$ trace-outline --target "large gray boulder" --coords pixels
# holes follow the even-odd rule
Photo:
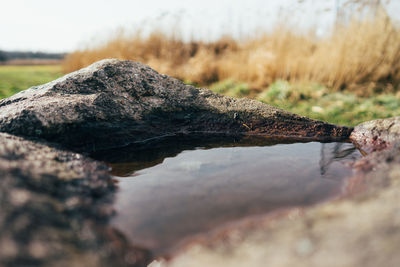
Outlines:
[[[203,134],[259,134],[263,135],[308,138],[324,140],[346,139],[352,130],[346,127],[341,127],[305,118],[253,100],[231,98],[218,95],[207,89],[200,89],[190,86],[170,77],[160,74],[148,67],[136,62],[111,59],[100,61],[86,68],[70,74],[47,84],[28,89],[0,102],[0,131],[27,137],[35,137],[59,143],[77,151],[91,151],[145,141],[149,139],[178,134],[198,133]]]
[[[141,249],[131,246],[118,231],[111,228],[108,223],[113,214],[112,204],[116,188],[106,166],[78,154],[61,150],[54,145],[29,141],[22,138],[0,132],[0,266],[144,266],[148,262],[149,256],[147,252]]]

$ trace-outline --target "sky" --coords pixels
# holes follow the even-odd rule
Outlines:
[[[268,30],[278,22],[291,20],[292,25],[301,29],[314,25],[322,33],[332,25],[335,19],[335,3],[345,0],[304,0],[303,4],[298,4],[299,0],[67,0],[0,0],[0,50],[22,50],[52,52],[67,52],[93,45],[105,40],[121,28],[132,32],[136,29],[149,30],[157,28],[170,33],[178,30],[183,39],[194,39],[213,40],[224,34],[229,34],[239,38],[248,36],[262,30]],[[395,10],[400,10],[400,0],[394,0],[397,4]]]

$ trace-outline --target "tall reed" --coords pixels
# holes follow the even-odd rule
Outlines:
[[[149,65],[160,72],[202,85],[208,85],[218,80],[230,79],[247,83],[253,89],[263,89],[276,80],[281,79],[292,81],[316,82],[325,85],[334,90],[354,90],[361,94],[367,95],[377,90],[397,90],[400,84],[400,36],[399,27],[383,12],[375,16],[352,20],[348,23],[341,25],[337,25],[331,33],[321,38],[312,33],[301,33],[281,25],[277,26],[272,32],[263,34],[250,39],[238,41],[228,37],[224,37],[214,42],[203,42],[199,41],[185,42],[177,38],[168,36],[161,32],[155,32],[144,38],[139,32],[130,36],[119,35],[111,39],[106,43],[95,48],[76,51],[67,56],[64,62],[64,71],[69,72],[83,67],[103,58],[114,58],[136,60]]]

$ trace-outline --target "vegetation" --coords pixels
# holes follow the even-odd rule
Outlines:
[[[36,59],[53,60],[62,60],[66,54],[62,53],[52,53],[36,52],[24,51],[26,52],[18,51],[4,51],[0,50],[0,61],[14,60],[27,59],[32,60]]]
[[[299,114],[312,118],[342,125],[354,126],[362,122],[374,119],[396,116],[400,116],[400,94],[387,93],[375,94],[368,97],[359,96],[350,92],[332,92],[328,88],[316,83],[290,83],[281,79],[273,83],[265,90],[259,93],[254,93],[244,84],[236,84],[229,80],[226,81],[213,84],[210,88],[217,92],[236,97],[250,96],[258,100],[284,109]]]
[[[69,72],[86,66],[98,60],[106,58],[114,58],[135,60],[149,65],[160,72],[173,76],[193,85],[207,87],[219,93],[235,97],[249,97],[313,118],[344,125],[354,125],[367,120],[400,115],[400,28],[380,7],[380,1],[372,0],[349,0],[348,3],[375,5],[376,9],[373,16],[364,15],[338,23],[331,33],[323,37],[318,37],[314,32],[302,33],[281,24],[272,31],[244,40],[238,40],[228,37],[224,37],[214,42],[206,42],[196,41],[186,42],[158,31],[146,36],[138,32],[132,35],[120,34],[98,47],[73,52],[66,57],[62,67],[64,72]],[[22,67],[0,66],[0,97],[5,97],[30,86],[47,82],[61,75],[61,68],[52,66]]]
[[[399,29],[383,10],[376,16],[364,16],[336,27],[331,34],[319,39],[315,33],[300,33],[294,29],[279,25],[273,32],[264,34],[250,39],[240,41],[225,37],[211,43],[197,42],[184,42],[176,38],[156,32],[145,38],[139,32],[131,36],[119,35],[99,47],[86,50],[77,51],[67,56],[64,65],[64,71],[69,72],[78,69],[103,58],[115,58],[136,60],[149,65],[159,71],[184,80],[188,80],[203,86],[207,86],[215,82],[229,79],[238,82],[245,82],[251,90],[263,90],[278,80],[286,80],[290,82],[314,82],[325,86],[333,91],[347,90],[363,96],[371,95],[377,92],[396,92],[400,84],[400,33]]]
[[[227,37],[211,43],[199,42],[184,42],[176,38],[157,32],[145,37],[138,33],[131,36],[119,35],[99,47],[75,52],[66,57],[63,67],[68,72],[77,69],[103,58],[115,58],[136,60],[149,65],[159,71],[179,78],[192,85],[209,87],[216,92],[235,97],[249,97],[313,118],[344,125],[355,125],[363,121],[374,119],[400,115],[400,29],[386,14],[383,9],[377,9],[373,16],[360,16],[337,25],[330,35],[320,38],[314,33],[299,33],[294,29],[279,25],[274,31],[260,35],[250,39],[240,41]],[[367,1],[360,1],[361,5]]]
[[[327,121],[333,123],[352,126],[364,121],[378,118],[382,118],[394,116],[400,116],[400,94],[386,93],[375,94],[368,97],[359,96],[353,93],[344,91],[337,92],[333,92],[326,87],[317,83],[310,83],[290,82],[282,80],[277,80],[264,90],[252,90],[247,83],[238,83],[230,79],[228,79],[211,84],[209,88],[218,93],[234,97],[248,97],[312,118]],[[61,70],[61,66],[0,66],[0,98],[4,98],[35,85],[43,84],[57,78],[62,75]],[[185,82],[198,86],[198,85],[188,81]]]
[[[54,80],[62,75],[61,68],[62,67],[53,65],[49,66],[0,66],[0,98],[8,97],[20,91],[28,88],[35,85],[39,85]]]

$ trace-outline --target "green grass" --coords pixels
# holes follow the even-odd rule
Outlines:
[[[225,94],[236,97],[251,96],[256,99],[263,102],[289,111],[298,114],[336,124],[354,126],[362,122],[375,119],[396,116],[400,116],[400,94],[379,94],[368,97],[359,97],[354,94],[346,92],[334,92],[323,86],[318,84],[291,84],[286,81],[277,81],[269,86],[270,87],[258,94],[249,93],[250,89],[233,89],[244,85],[242,84],[233,85],[231,81],[227,81],[230,89],[226,90],[225,82],[219,82],[209,87],[216,92]],[[242,94],[243,90],[247,94]]]
[[[220,94],[221,94],[233,97],[242,97],[249,96],[251,92],[251,91],[246,83],[236,83],[232,80],[225,80],[212,84],[210,87],[210,89]]]
[[[0,98],[8,97],[20,91],[36,85],[44,84],[57,78],[62,76],[61,66],[55,65],[47,65],[45,66],[41,65],[39,66],[0,66]]]

